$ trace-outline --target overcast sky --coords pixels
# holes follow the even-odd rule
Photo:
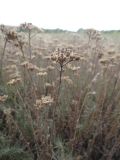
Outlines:
[[[57,28],[66,29],[74,31],[76,31],[80,28],[92,28],[100,30],[120,29],[120,0],[0,0],[0,24],[13,25],[18,25],[25,22],[30,22],[39,27],[46,28]]]

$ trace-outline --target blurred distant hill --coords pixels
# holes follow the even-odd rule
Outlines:
[[[86,29],[81,28],[76,31],[71,31],[58,28],[54,29],[49,29],[40,28],[36,26],[33,25],[33,29],[35,32],[39,32],[42,30],[40,29],[44,30],[45,33],[70,33],[68,32],[73,33],[83,33]],[[102,30],[101,32],[105,34],[119,34],[120,32],[120,30]],[[5,27],[7,27],[9,29],[15,30],[19,32],[23,31],[22,30],[21,26],[10,26],[6,25]]]

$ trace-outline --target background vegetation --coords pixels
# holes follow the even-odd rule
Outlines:
[[[1,25],[0,40],[0,110],[0,160],[84,160],[120,160],[120,104],[120,44],[119,31],[104,31],[100,32],[93,29],[85,30],[81,29],[76,32],[63,31],[59,29],[53,30],[47,30],[39,29],[30,23],[26,23],[16,27],[10,27]]]

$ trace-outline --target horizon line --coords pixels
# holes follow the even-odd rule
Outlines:
[[[5,24],[4,23],[0,24],[1,25],[7,26],[10,27],[18,27],[22,24],[27,23],[31,23],[31,24],[39,29],[52,30],[59,30],[73,32],[79,32],[77,31],[82,30],[93,29],[101,32],[108,31],[106,32],[113,31],[120,31],[120,29],[97,29],[94,27],[89,27],[87,28],[81,27],[76,30],[72,30],[68,29],[60,28],[59,27],[53,28],[39,27],[39,26],[32,24],[34,23],[28,22],[23,22],[25,23],[20,23],[19,25]]]

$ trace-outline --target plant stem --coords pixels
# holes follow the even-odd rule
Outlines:
[[[32,56],[31,45],[31,31],[29,29],[28,36],[28,41],[29,49],[30,59],[30,61]]]
[[[60,93],[61,85],[62,81],[62,77],[63,69],[63,65],[60,65],[60,69],[59,78],[59,85],[58,92],[58,96]]]
[[[0,66],[0,78],[2,79],[3,66],[3,62],[5,54],[5,50],[7,45],[8,39],[6,37],[5,41],[3,51],[1,55]]]

